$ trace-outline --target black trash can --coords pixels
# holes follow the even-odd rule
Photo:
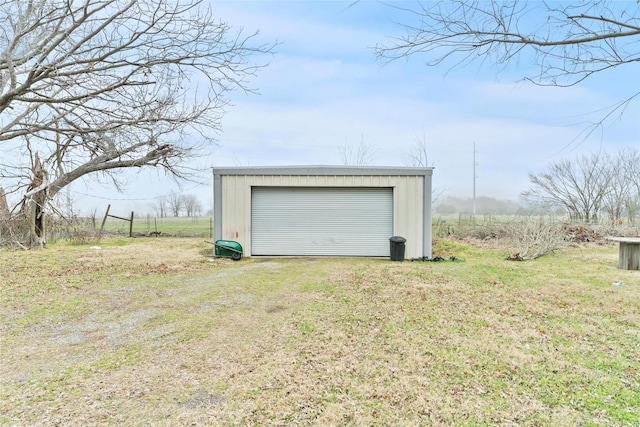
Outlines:
[[[399,236],[394,236],[389,239],[390,241],[390,257],[391,261],[404,261],[405,246],[406,238]]]

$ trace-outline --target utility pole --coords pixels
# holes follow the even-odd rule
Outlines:
[[[472,216],[474,225],[475,227],[476,205],[476,167],[477,163],[476,162],[476,149],[475,140],[473,143],[473,189],[472,210]]]

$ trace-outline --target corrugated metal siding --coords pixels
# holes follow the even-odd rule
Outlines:
[[[374,188],[262,187],[252,187],[252,209],[251,246],[253,255],[298,255],[389,256],[389,239],[393,232],[393,188]]]
[[[409,258],[422,256],[423,247],[421,237],[423,232],[422,215],[424,178],[420,176],[312,176],[305,175],[289,176],[237,175],[224,175],[221,179],[221,213],[222,233],[220,238],[237,241],[241,243],[247,255],[256,254],[252,251],[251,242],[251,188],[267,186],[314,187],[380,187],[393,188],[394,193],[393,210],[394,217],[393,234],[407,237],[405,257]]]

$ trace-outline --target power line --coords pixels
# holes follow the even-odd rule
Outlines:
[[[69,190],[69,191],[83,196],[92,198],[97,199],[111,201],[146,201],[160,199],[168,196],[172,194],[183,194],[196,188],[207,184],[198,184],[186,189],[179,191],[174,191],[161,195],[151,197],[141,198],[125,198],[105,197],[89,194],[74,190]]]

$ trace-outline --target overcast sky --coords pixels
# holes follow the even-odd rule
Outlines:
[[[606,126],[587,137],[582,134],[590,123],[600,120],[609,106],[640,90],[640,63],[597,76],[571,88],[547,88],[519,82],[523,69],[511,68],[496,75],[496,69],[474,66],[458,69],[425,67],[419,56],[387,64],[376,59],[372,48],[403,32],[393,21],[407,19],[400,11],[378,2],[362,1],[357,3],[334,1],[319,2],[291,1],[276,2],[212,1],[214,13],[229,24],[247,31],[260,30],[259,39],[267,43],[279,41],[269,64],[252,83],[260,91],[259,95],[238,92],[232,95],[233,105],[224,118],[218,146],[203,154],[198,166],[207,171],[213,166],[315,165],[340,164],[340,147],[357,147],[363,140],[373,153],[373,164],[379,166],[407,166],[407,155],[419,140],[427,140],[429,166],[434,166],[434,187],[450,196],[471,197],[473,188],[474,142],[477,195],[517,200],[520,193],[528,188],[528,172],[540,172],[550,162],[595,152],[604,147],[613,152],[624,145],[640,147],[640,102],[631,105],[622,116],[609,121]],[[149,212],[154,199],[174,191],[197,195],[208,210],[211,203],[212,182],[176,184],[155,173],[144,173],[132,177],[123,194],[78,182],[71,187],[71,197],[83,207],[94,206],[102,213],[109,203],[124,211]]]

